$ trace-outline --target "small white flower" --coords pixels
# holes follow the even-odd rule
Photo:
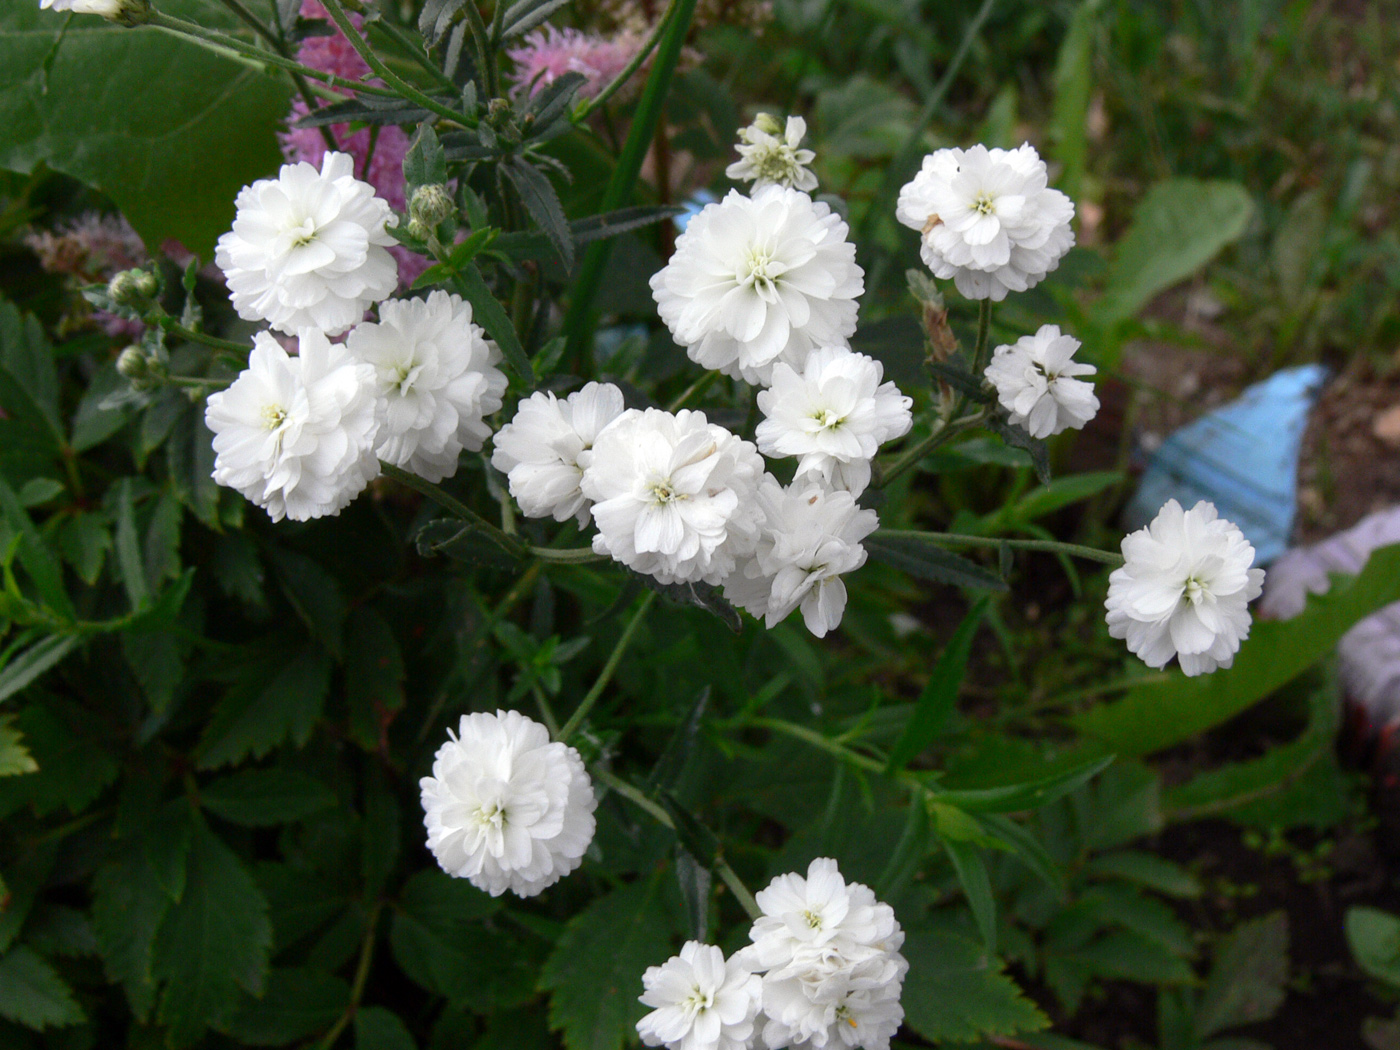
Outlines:
[[[825,203],[815,202],[802,191],[771,185],[747,197],[733,190],[720,202],[708,205],[690,220],[669,263],[650,279],[660,315],[676,341],[697,364],[765,386],[778,359],[801,368],[809,352],[818,346],[845,345],[856,327],[857,298],[863,291],[863,271],[855,262],[855,246],[846,240],[847,226]]]
[[[515,711],[463,715],[457,733],[436,752],[432,776],[420,780],[429,847],[445,872],[465,879],[495,897],[509,890],[524,898],[536,895],[578,867],[595,831],[596,797],[578,751],[560,742],[551,742],[547,728]]]
[[[688,940],[678,954],[661,966],[648,967],[643,976],[644,993],[639,1000],[654,1009],[635,1026],[646,1046],[664,1046],[669,1050],[746,1050],[750,1046],[761,993],[761,980],[736,956],[726,961],[720,948]]]
[[[377,377],[376,392],[385,409],[377,456],[434,483],[455,473],[461,451],[478,451],[491,432],[483,418],[500,409],[508,379],[496,365],[502,355],[473,322],[471,303],[439,289],[423,299],[385,301],[379,307],[379,323],[365,322],[352,329],[345,342],[352,356],[373,366]]]
[[[149,0],[40,0],[40,8],[63,12],[97,15],[127,25],[138,25],[148,21],[151,11]]]
[[[750,929],[751,945],[744,950],[747,964],[762,972],[764,1023],[762,1037],[767,1046],[862,1047],[866,1050],[886,1050],[904,1015],[898,999],[909,963],[898,953],[905,937],[890,907],[878,901],[868,886],[844,881],[834,860],[820,857],[810,863],[806,878],[793,873],[777,877],[754,898],[762,913]]]
[[[800,371],[780,361],[773,369],[770,389],[758,392],[757,405],[766,418],[756,429],[759,451],[770,456],[800,456],[797,476],[819,478],[824,484],[859,495],[870,482],[870,462],[882,443],[905,435],[912,425],[911,398],[901,395],[894,382],[882,383],[882,363],[844,347],[825,347],[812,351]]]
[[[1077,339],[1061,332],[1056,325],[1044,325],[1032,336],[1023,336],[1015,344],[998,346],[985,372],[986,377],[996,389],[1000,403],[1009,413],[1010,422],[1025,429],[1035,438],[1044,439],[1070,429],[1080,429],[1097,414],[1100,406],[1092,384],[1076,377],[1096,374],[1095,366],[1073,361],[1073,355],[1081,345]]]
[[[1161,668],[1176,655],[1185,674],[1191,676],[1230,666],[1242,640],[1248,637],[1251,618],[1246,604],[1261,593],[1264,570],[1251,567],[1256,552],[1237,526],[1217,516],[1216,506],[1202,500],[1187,512],[1172,498],[1148,526],[1125,537],[1121,543],[1125,564],[1110,575],[1106,618],[1113,638],[1126,638],[1128,647],[1150,667]]]
[[[741,158],[726,168],[727,177],[736,181],[755,181],[754,190],[774,184],[810,193],[818,186],[818,179],[807,167],[815,158],[814,152],[800,147],[807,130],[805,120],[797,116],[788,116],[785,127],[780,127],[774,118],[760,113],[754,123],[739,132],[739,144],[735,147]]]
[[[589,522],[591,503],[580,489],[583,468],[598,434],[624,411],[623,393],[613,384],[591,382],[561,401],[552,392],[537,392],[521,402],[511,422],[499,430],[493,441],[492,465],[507,475],[510,492],[528,518],[552,517],[559,522],[575,516],[581,528]]]
[[[275,522],[286,516],[296,521],[337,514],[379,474],[379,463],[373,452],[378,424],[372,368],[351,358],[342,345],[330,344],[321,332],[309,329],[301,334],[299,355],[292,358],[274,337],[265,332],[256,333],[248,367],[228,389],[209,395],[205,419],[214,436],[215,463],[212,476],[216,482],[235,489],[266,510]]]
[[[393,218],[389,204],[375,196],[374,187],[353,177],[353,159],[346,153],[326,152],[320,172],[307,162],[283,165],[277,178],[260,180],[241,190],[236,200],[237,214],[231,231],[219,237],[215,260],[226,277],[235,309],[245,320],[264,321],[285,334],[312,327],[335,336],[361,320],[369,306],[389,295],[397,285],[397,268],[386,247],[395,243],[385,227]]]
[[[581,481],[581,492],[593,502],[592,515],[599,531],[593,538],[593,549],[667,584],[702,581],[718,585],[733,569],[737,559],[751,556],[757,543],[761,513],[755,494],[763,472],[763,461],[752,444],[707,421],[703,412],[684,410],[674,414],[653,409],[626,411],[598,435]]]
[[[850,492],[829,490],[800,478],[785,490],[769,475],[759,489],[758,501],[766,516],[755,555],[724,579],[724,595],[771,628],[800,606],[806,627],[817,637],[823,637],[841,624],[847,597],[842,575],[862,567],[867,557],[861,541],[879,526],[876,511],[859,508]]]
[[[1032,146],[1026,144],[1014,150],[991,149],[978,145],[966,150],[953,148],[939,150],[924,159],[921,171],[901,191],[895,212],[899,222],[921,232],[921,256],[938,278],[953,279],[960,293],[969,298],[1001,301],[1009,291],[1024,291],[1042,281],[1075,242],[1070,225],[1075,206],[1066,195],[1048,187],[1047,167]]]

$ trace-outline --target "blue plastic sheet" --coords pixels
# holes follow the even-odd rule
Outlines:
[[[1297,468],[1307,417],[1327,374],[1321,365],[1308,365],[1283,370],[1246,390],[1240,398],[1209,413],[1174,432],[1153,455],[1137,491],[1124,514],[1124,526],[1131,531],[1147,525],[1171,497],[1188,509],[1201,499],[1214,503],[1221,516],[1237,524],[1256,550],[1256,565],[1268,564],[1287,549],[1296,511]]]

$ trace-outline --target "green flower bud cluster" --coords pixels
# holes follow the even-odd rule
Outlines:
[[[419,186],[413,193],[409,206],[409,220],[408,231],[410,235],[420,240],[427,240],[439,224],[455,212],[455,203],[446,186],[438,184]]]

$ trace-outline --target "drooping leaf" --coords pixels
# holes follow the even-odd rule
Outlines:
[[[936,539],[919,532],[878,530],[864,539],[864,545],[870,556],[918,578],[957,586],[1002,591],[1007,589],[1007,584],[994,573],[937,545]]]
[[[998,435],[1008,447],[1025,451],[1029,455],[1038,480],[1043,485],[1049,485],[1052,481],[1049,466],[1048,450],[1044,441],[1033,437],[1022,427],[1013,425],[996,415],[988,417],[985,424],[989,430]]]
[[[597,899],[568,922],[541,974],[540,985],[551,993],[549,1011],[550,1027],[562,1032],[567,1050],[618,1050],[635,1036],[635,1024],[647,1010],[637,1000],[640,975],[647,966],[663,964],[672,953],[670,938],[675,915],[662,896],[662,879],[659,872],[650,878],[620,887]]]
[[[289,85],[280,75],[268,75],[155,29],[125,29],[96,18],[72,18],[17,2],[0,10],[0,47],[7,59],[0,71],[0,167],[29,173],[41,162],[105,192],[151,246],[175,237],[194,253],[209,258],[215,237],[232,225],[234,199],[241,186],[274,173],[281,160],[274,131],[288,107]],[[165,0],[162,12],[220,27],[237,25],[228,15],[197,0]]]
[[[909,1028],[931,1041],[970,1042],[989,1035],[1010,1036],[1047,1028],[1050,1022],[1003,971],[1002,963],[974,942],[956,934],[925,928],[909,929],[901,951],[910,962],[901,998]]]
[[[301,819],[336,804],[335,794],[319,780],[305,773],[283,769],[251,770],[241,771],[212,782],[201,789],[200,798],[203,806],[224,819],[246,826],[273,826]]]
[[[265,899],[237,856],[201,821],[192,835],[186,890],[178,904],[172,907],[160,926],[154,945],[152,972],[163,985],[157,1016],[168,1028],[170,1042],[177,1047],[197,1042],[209,1026],[221,1027],[239,1006],[239,989],[254,995],[262,993],[272,936]]]
[[[916,701],[902,733],[891,751],[886,772],[893,773],[901,770],[935,740],[944,729],[956,708],[957,697],[964,677],[972,640],[987,606],[986,598],[975,603],[953,634],[930,674],[928,681]]]
[[[41,1030],[51,1027],[60,1027],[80,1023],[85,1017],[68,986],[45,960],[27,946],[19,945],[0,956],[0,1015],[27,1027]]]

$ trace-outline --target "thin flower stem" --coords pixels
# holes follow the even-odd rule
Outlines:
[[[224,339],[185,327],[172,319],[158,321],[159,325],[167,334],[218,349],[231,351],[245,356],[251,351],[251,343]]]
[[[559,738],[559,724],[541,684],[537,681],[532,683],[532,691],[546,727],[549,731],[552,738]]]
[[[323,6],[354,49],[376,75],[394,90],[390,93],[397,95],[460,125],[467,118],[432,98],[405,81],[382,62],[349,20],[339,0],[323,0]]]
[[[632,785],[604,769],[596,769],[592,771],[593,777],[646,812],[663,826],[674,830],[674,823],[665,809]],[[757,920],[762,914],[751,893],[731,866],[722,857],[716,859],[714,867],[725,884],[733,894],[750,919]]]
[[[571,119],[573,123],[578,124],[597,108],[607,102],[617,91],[621,89],[645,62],[659,43],[663,33],[679,7],[679,0],[671,0],[667,7],[639,51],[607,86],[593,98],[582,101],[572,114]]]
[[[916,536],[950,546],[981,547],[997,548],[1005,546],[1012,549],[1060,553],[1115,566],[1123,564],[1124,560],[1120,553],[1087,546],[1050,540],[1001,538],[937,532],[886,530],[880,534],[892,537]]]
[[[607,555],[598,554],[590,548],[566,548],[562,549],[530,545],[528,549],[530,555],[544,562],[559,564],[589,564],[609,560]]]
[[[394,41],[412,60],[417,65],[431,76],[441,88],[456,93],[458,89],[456,84],[441,71],[421,48],[399,27],[384,17],[370,24]]]
[[[776,718],[761,717],[750,720],[744,724],[751,727],[769,729],[792,737],[831,754],[853,765],[871,772],[885,773],[886,763],[856,751],[821,733],[799,724]]]
[[[231,380],[223,379],[213,379],[172,375],[168,375],[163,378],[163,382],[174,386],[205,391],[220,389],[225,389],[231,385]]]
[[[965,427],[980,421],[984,414],[980,410],[967,417],[959,417],[966,403],[966,397],[960,392],[946,419],[937,420],[930,434],[918,444],[900,455],[892,464],[880,471],[876,487],[884,487],[914,466],[933,450],[959,434]],[[981,376],[989,333],[991,310],[990,300],[984,298],[979,305],[978,325],[973,360],[973,377]]]
[[[382,902],[376,902],[370,914],[362,944],[351,989],[350,999],[345,1009],[320,1043],[320,1050],[330,1050],[354,1017],[364,993],[371,967],[376,939],[376,930],[378,919],[383,907]]]
[[[718,371],[708,370],[695,381],[670,404],[667,410],[672,413],[677,411],[693,398],[704,392],[719,376]]]
[[[430,498],[445,510],[480,530],[505,550],[518,557],[523,557],[526,552],[524,546],[438,486],[393,464],[380,460],[380,467],[383,474]]]
[[[632,618],[628,623],[594,684],[562,728],[557,738],[567,743],[571,736],[575,733],[610,681],[646,613],[656,597],[656,592],[648,591],[639,604]]]

